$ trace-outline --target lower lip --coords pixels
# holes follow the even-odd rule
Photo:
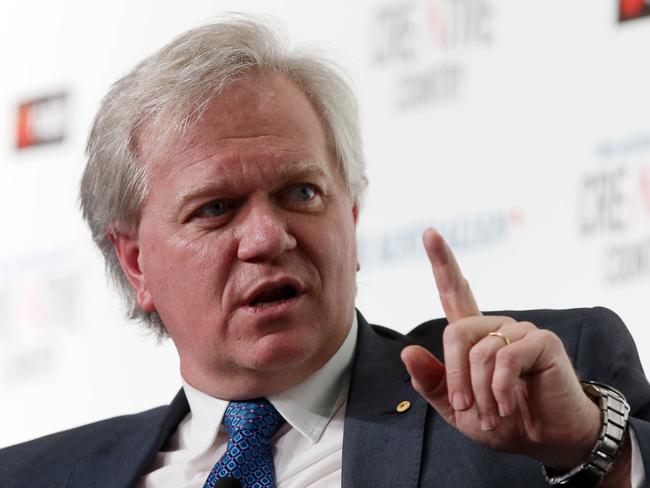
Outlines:
[[[291,298],[271,304],[260,306],[255,306],[247,305],[242,308],[245,313],[253,315],[257,318],[262,319],[269,320],[285,318],[290,313],[291,313],[298,303],[302,296],[303,295],[298,295]]]

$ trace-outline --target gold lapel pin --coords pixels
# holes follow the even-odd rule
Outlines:
[[[410,401],[406,400],[405,400],[401,402],[396,406],[396,410],[398,413],[402,413],[408,410],[411,406],[411,405]]]

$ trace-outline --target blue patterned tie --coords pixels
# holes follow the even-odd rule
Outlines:
[[[223,423],[230,437],[225,454],[213,468],[205,483],[203,488],[213,488],[219,479],[230,477],[240,480],[243,488],[275,488],[275,474],[270,440],[284,422],[282,417],[266,399],[261,398],[253,400],[240,402],[231,402],[225,411]]]

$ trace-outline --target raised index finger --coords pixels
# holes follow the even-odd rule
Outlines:
[[[432,268],[441,303],[449,323],[455,322],[465,317],[482,315],[467,281],[463,275],[451,250],[442,237],[434,228],[428,228],[423,235],[423,243]]]

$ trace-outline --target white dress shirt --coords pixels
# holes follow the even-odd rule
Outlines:
[[[357,321],[355,316],[351,329],[340,348],[325,366],[301,383],[290,389],[267,398],[287,421],[273,438],[273,452],[277,488],[341,488],[341,478],[343,430],[345,415],[345,404],[349,382],[350,368],[357,340]],[[201,488],[212,469],[225,452],[228,440],[228,435],[221,423],[229,402],[212,397],[195,389],[184,381],[183,386],[190,408],[190,413],[185,417],[164,449],[158,453],[149,473],[141,479],[138,488]],[[632,488],[642,488],[645,478],[645,471],[634,433],[630,428],[632,451]]]
[[[267,398],[286,421],[273,439],[273,454],[277,488],[337,488],[341,486],[341,475],[343,428],[345,413],[345,403],[349,382],[350,367],[357,340],[357,315],[346,338],[340,348],[325,366],[301,383],[288,390]],[[164,449],[158,453],[150,472],[141,479],[138,488],[201,488],[212,469],[226,451],[228,435],[221,423],[229,402],[209,396],[184,383],[183,387],[190,406],[190,413],[185,417]]]

